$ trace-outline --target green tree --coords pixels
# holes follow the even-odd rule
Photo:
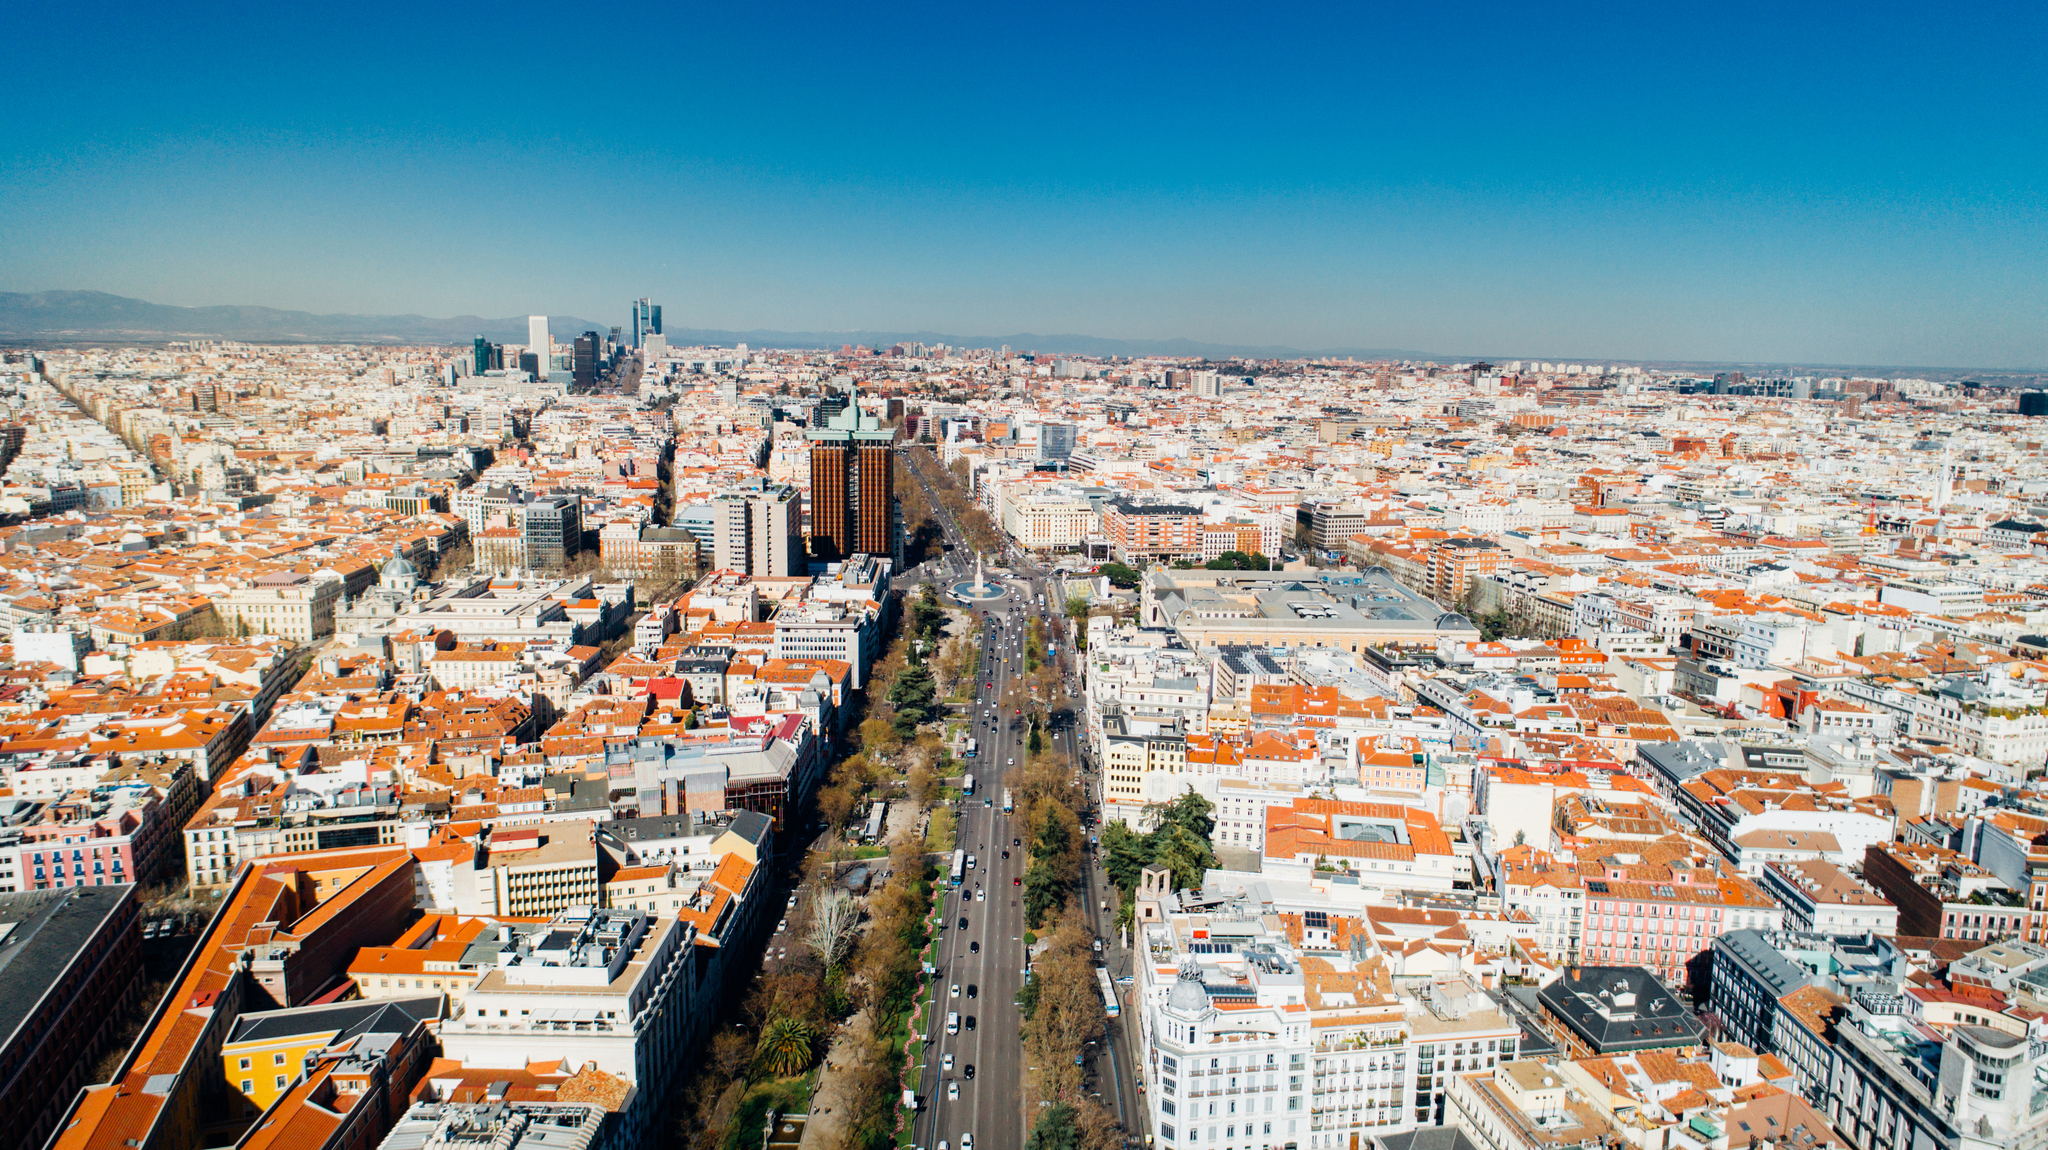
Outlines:
[[[1129,589],[1137,587],[1142,577],[1140,571],[1120,562],[1108,562],[1099,567],[1099,573],[1108,579],[1112,586]]]
[[[1168,825],[1178,826],[1206,841],[1214,830],[1215,824],[1213,817],[1214,806],[1191,787],[1180,795],[1165,802],[1149,804],[1143,809],[1146,823],[1155,828],[1162,828]]]
[[[1205,871],[1216,866],[1217,862],[1210,842],[1175,824],[1169,824],[1154,833],[1154,863],[1168,867],[1172,874],[1176,889],[1200,889]]]
[[[1143,868],[1151,862],[1153,857],[1153,844],[1150,837],[1137,834],[1121,821],[1109,821],[1103,827],[1100,838],[1105,858],[1104,866],[1112,882],[1127,896],[1135,889]]]
[[[907,739],[913,737],[918,726],[937,717],[939,710],[935,703],[937,691],[936,684],[930,668],[921,661],[913,659],[898,673],[886,695],[887,701],[897,709],[892,726],[898,736]]]
[[[1028,922],[1034,927],[1041,925],[1064,906],[1065,890],[1050,862],[1044,859],[1035,859],[1025,872],[1023,885],[1024,907]]]
[[[1089,607],[1089,600],[1087,596],[1077,594],[1069,597],[1064,603],[1064,613],[1071,619],[1080,619],[1087,615]]]
[[[1063,856],[1072,848],[1072,836],[1064,821],[1058,818],[1055,809],[1048,807],[1033,849],[1033,856],[1054,859]]]
[[[816,1036],[808,1022],[798,1018],[778,1017],[770,1022],[764,1031],[758,1050],[760,1064],[767,1073],[775,1077],[792,1077],[802,1073],[810,1066]]]
[[[1031,727],[1027,745],[1028,753],[1034,756],[1042,752],[1044,744],[1039,724],[1034,723]]]
[[[1042,1113],[1028,1136],[1025,1150],[1084,1150],[1076,1109],[1068,1102],[1055,1102]]]
[[[945,609],[938,599],[934,585],[926,582],[912,607],[911,633],[913,638],[920,638],[930,641],[935,639],[945,620]]]

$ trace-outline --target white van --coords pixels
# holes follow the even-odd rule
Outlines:
[[[955,1035],[959,1032],[960,1016],[958,1012],[949,1012],[947,1016],[946,1027],[947,1034],[951,1035]]]

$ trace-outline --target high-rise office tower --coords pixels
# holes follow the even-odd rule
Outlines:
[[[713,498],[713,566],[756,576],[797,576],[808,570],[800,519],[799,494],[794,487],[755,480]]]
[[[646,336],[660,332],[660,309],[647,298],[643,297],[632,302],[631,309],[631,322],[632,348],[639,349],[643,347]]]
[[[900,560],[900,517],[895,506],[893,464],[894,430],[882,427],[880,419],[861,411],[851,383],[844,409],[815,422],[807,434],[811,444],[811,555],[829,563],[859,553]]]
[[[549,357],[551,350],[551,340],[547,316],[529,316],[528,323],[529,330],[528,351],[536,356],[540,366],[537,374],[539,378],[545,378],[549,365]]]
[[[586,389],[594,386],[600,351],[600,338],[596,331],[587,331],[574,341],[573,349],[572,377],[575,386]]]
[[[479,334],[473,343],[473,374],[480,375],[499,366],[497,362],[498,354],[496,346]]]

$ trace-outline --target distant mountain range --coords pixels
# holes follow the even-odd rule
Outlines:
[[[497,342],[524,343],[527,331],[525,316],[491,319],[470,315],[442,318],[413,315],[318,314],[251,305],[185,307],[161,304],[94,291],[49,291],[33,293],[0,293],[0,341],[73,342],[84,340],[136,343],[198,338],[285,343],[463,344],[480,334]],[[997,336],[963,336],[932,332],[723,330],[670,328],[664,333],[672,346],[748,344],[755,347],[835,349],[848,344],[885,347],[912,342],[972,348],[1012,347],[1017,350],[1099,356],[1161,355],[1212,358],[1289,358],[1307,355],[1356,356],[1363,358],[1433,358],[1425,353],[1392,349],[1338,349],[1312,352],[1290,347],[1219,344],[1182,339],[1146,340],[1026,333]],[[608,331],[611,325],[559,314],[550,317],[551,331],[560,340],[590,330]]]
[[[0,293],[0,342],[20,344],[150,343],[193,338],[218,338],[263,343],[350,343],[463,345],[480,334],[496,342],[524,344],[527,336],[526,316],[488,319],[471,315],[441,318],[412,315],[319,314],[250,305],[178,307],[93,291],[47,291],[32,293]],[[1184,339],[1118,339],[1079,334],[1018,333],[996,336],[966,336],[926,331],[805,331],[696,329],[669,327],[665,334],[672,346],[748,344],[752,347],[836,349],[844,345],[881,346],[908,343],[1106,357],[1167,356],[1216,360],[1239,359],[1345,358],[1429,360],[1444,363],[1530,359],[1636,364],[1643,367],[1704,373],[1734,369],[1754,375],[1861,372],[1875,375],[1916,374],[1935,379],[1978,378],[2004,386],[2039,386],[2048,379],[2039,369],[1976,369],[1865,365],[1709,363],[1547,355],[1446,353],[1389,348],[1322,348],[1214,343]],[[560,341],[588,330],[608,331],[611,325],[571,316],[550,316],[551,332]]]
[[[325,315],[250,305],[179,307],[92,291],[48,291],[33,293],[0,293],[0,339],[16,342],[75,342],[86,340],[139,343],[196,338],[293,343],[463,344],[480,334],[498,342],[525,343],[528,323],[525,316],[496,319],[467,316],[436,318],[414,315]],[[570,338],[588,329],[608,330],[609,326],[569,316],[550,316],[551,331],[558,340]]]

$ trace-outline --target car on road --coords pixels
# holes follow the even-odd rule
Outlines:
[[[778,923],[775,933],[781,933],[786,929],[788,924],[786,918]]]
[[[1013,877],[1013,886],[1021,886],[1021,878]]]
[[[959,1082],[954,1081],[948,1083],[947,1096],[948,1101],[957,1101],[960,1094]]]
[[[985,891],[976,891],[976,901],[986,901],[986,896]]]
[[[957,999],[960,995],[961,989],[960,984],[951,984],[949,997]]]
[[[979,941],[970,941],[970,953],[979,953]]]
[[[956,1012],[949,1012],[947,1017],[946,1030],[948,1034],[955,1034],[959,1033],[960,1025],[960,1015]]]
[[[1013,846],[1021,847],[1021,838],[1013,838]]]
[[[973,1137],[970,1131],[967,1133],[963,1133],[961,1141],[961,1150],[972,1150],[973,1144]]]
[[[965,1026],[968,1031],[974,1031],[976,1028],[976,1021],[975,1016],[969,1015],[965,1017]]]
[[[958,918],[958,928],[965,930],[968,926],[968,920],[965,916]]]
[[[953,1069],[954,1061],[954,1055],[949,1052],[942,1055],[942,1072],[949,1072]]]
[[[964,1076],[971,1081],[975,1076],[975,1069],[974,1064],[965,1064],[964,1069]]]
[[[1001,853],[1001,857],[1007,860],[1010,856],[1010,850],[1003,850]]]
[[[967,989],[967,997],[973,999],[978,997],[978,988],[977,984],[968,984]]]

